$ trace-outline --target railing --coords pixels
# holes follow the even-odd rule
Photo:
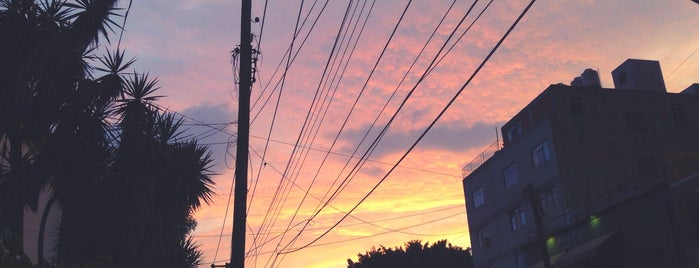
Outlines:
[[[462,170],[462,178],[467,176],[483,164],[487,160],[491,158],[494,154],[502,148],[501,144],[499,139],[498,139],[487,147],[467,164],[466,164]]]
[[[635,182],[628,182],[623,189],[619,190],[610,191],[599,196],[592,200],[590,200],[588,204],[569,209],[561,214],[546,219],[546,230],[550,233],[554,233],[571,225],[607,209],[637,196],[644,194],[649,188],[645,186],[637,186]]]

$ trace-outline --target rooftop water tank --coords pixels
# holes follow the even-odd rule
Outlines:
[[[598,72],[592,69],[589,68],[584,70],[580,77],[581,77],[582,81],[582,85],[585,87],[601,87],[600,77],[599,76]]]
[[[663,92],[667,92],[659,62],[650,60],[629,59],[612,71],[612,75],[616,89],[650,91]]]
[[[583,82],[582,78],[578,76],[579,77],[575,77],[571,82],[571,86],[577,87],[581,87],[583,86]]]

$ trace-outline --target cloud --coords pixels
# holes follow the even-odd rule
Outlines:
[[[417,148],[424,150],[432,150],[436,151],[440,150],[461,153],[474,148],[482,147],[494,141],[496,128],[502,125],[502,122],[493,123],[477,122],[469,126],[458,122],[448,122],[450,123],[437,124],[429,131],[423,140],[419,143]],[[389,131],[381,141],[373,154],[372,158],[380,159],[384,156],[389,154],[405,152],[419,136],[421,132],[415,131],[405,131],[397,130],[395,131]],[[359,143],[369,127],[368,125],[358,129],[347,130],[343,135],[343,145],[338,151],[345,153],[351,153],[358,144],[364,148],[360,153],[364,152],[369,144],[377,136],[377,131],[372,131],[372,135],[361,145]],[[412,117],[420,117],[420,114],[413,114]]]
[[[232,164],[232,157],[228,155],[228,150],[234,150],[235,140],[233,133],[237,131],[233,123],[237,120],[236,113],[231,106],[225,103],[217,104],[203,104],[185,109],[181,113],[187,115],[183,120],[184,137],[197,139],[199,144],[209,145],[208,146],[215,161],[213,172],[218,174],[222,173],[226,166]]]
[[[400,166],[357,212],[364,220],[394,214],[394,210],[453,204],[463,197],[459,172],[462,164],[495,139],[494,131],[550,84],[569,82],[586,68],[599,69],[604,86],[612,85],[609,72],[627,58],[659,59],[666,75],[680,67],[666,82],[671,91],[682,90],[699,76],[697,54],[684,63],[699,42],[698,6],[690,1],[648,1],[550,0],[538,1],[503,45],[414,151]],[[207,123],[234,122],[237,107],[229,52],[238,44],[239,5],[231,1],[173,1],[155,0],[134,3],[121,47],[139,58],[134,68],[147,71],[161,82],[162,105]],[[384,163],[369,162],[333,205],[346,210],[374,184],[412,143],[463,83],[528,1],[495,1],[482,19],[418,88],[371,158]],[[257,230],[279,182],[289,182],[281,178],[297,137],[317,88],[324,83],[320,79],[347,4],[342,1],[331,1],[289,71],[271,138],[280,142],[271,142],[264,161],[269,164],[257,173],[261,160],[251,151],[251,161],[260,180],[250,214],[252,229]],[[451,1],[422,1],[413,3],[340,138],[334,152],[351,153],[398,83]],[[306,163],[290,177],[301,187],[308,188],[321,159],[359,92],[407,1],[378,1],[332,103]],[[280,89],[273,89],[281,74],[271,77],[275,67],[285,59],[284,53],[290,44],[301,1],[269,1],[262,35],[261,56],[258,66],[260,78],[253,88],[253,100],[263,92],[275,100]],[[344,259],[375,245],[400,245],[414,236],[391,234],[313,249],[317,254],[289,254],[282,266],[318,267],[345,267]],[[417,79],[471,2],[457,1],[452,12],[383,115],[379,116],[379,126],[384,123]],[[213,206],[202,210],[199,230],[216,235],[221,218],[205,219],[223,216],[232,174],[223,163],[227,144],[211,146],[217,161],[217,191],[220,195]],[[262,111],[252,127],[252,133],[260,137],[251,139],[251,148],[262,154],[276,102],[253,107],[253,114]],[[311,190],[314,195],[323,196],[347,158],[332,154]],[[210,127],[189,125],[188,135],[200,138],[202,143],[226,142],[235,129],[228,128],[229,133],[212,132]],[[417,233],[449,232],[466,227],[465,216],[454,221],[408,230]],[[303,190],[289,186],[289,201],[281,207],[280,219],[288,219],[300,201]],[[319,228],[330,226],[341,214],[330,209],[314,220]],[[207,262],[214,256],[216,238],[201,238]],[[324,2],[318,1],[302,30],[302,37],[308,31]],[[253,17],[262,17],[266,1],[253,1]],[[310,197],[300,211],[306,215],[319,201]],[[468,235],[444,236],[459,240],[460,245],[468,246]],[[342,237],[333,232],[323,241],[342,241]],[[412,219],[396,226],[405,226],[430,219]],[[225,241],[219,252],[219,260],[229,250]],[[315,238],[309,233],[305,233],[298,245]],[[253,31],[259,35],[263,23],[253,23]],[[301,19],[312,8],[306,0]],[[369,141],[378,135],[375,129],[369,136]],[[300,38],[294,45],[295,50],[301,47]],[[258,263],[263,263],[269,255],[263,255]],[[365,229],[376,234],[382,230]],[[275,231],[284,226],[272,226]]]

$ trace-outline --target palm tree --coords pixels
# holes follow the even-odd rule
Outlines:
[[[105,68],[97,68],[108,73],[95,80],[85,79],[78,84],[78,90],[72,95],[59,117],[59,123],[49,139],[60,142],[47,142],[39,160],[39,169],[48,171],[52,176],[51,184],[55,197],[60,201],[62,208],[61,234],[58,243],[58,253],[61,260],[71,263],[81,263],[108,251],[105,246],[97,246],[101,237],[92,235],[104,231],[96,220],[102,217],[102,204],[105,181],[111,176],[111,165],[114,141],[112,127],[108,121],[108,117],[113,114],[113,104],[123,85],[120,73],[135,61],[134,60],[124,61],[124,53],[117,51],[99,59],[104,63]]]
[[[77,86],[87,77],[89,69],[84,57],[98,44],[100,34],[104,34],[110,26],[116,0],[79,0],[74,4],[58,1],[0,0],[0,50],[0,71],[3,75],[0,80],[0,161],[2,168],[0,175],[0,194],[1,198],[0,225],[18,237],[21,244],[23,209],[26,205],[33,210],[37,210],[38,195],[42,187],[48,182],[51,175],[35,166],[47,142],[63,142],[49,137],[62,123],[58,117],[64,113],[64,109],[79,89],[84,87]],[[14,246],[11,251],[21,253],[21,246]]]
[[[191,214],[204,203],[209,203],[213,194],[210,173],[211,158],[206,147],[180,137],[181,120],[177,120],[172,114],[160,111],[154,103],[157,80],[148,78],[147,74],[126,76],[123,72],[135,61],[125,59],[123,51],[117,51],[96,59],[105,67],[93,68],[105,74],[95,79],[89,62],[102,37],[106,39],[108,31],[116,25],[113,20],[115,0],[77,0],[70,3],[62,0],[0,0],[0,88],[0,227],[10,229],[18,242],[9,245],[3,241],[12,237],[0,236],[0,248],[20,255],[23,211],[25,205],[36,211],[38,195],[44,185],[50,184],[54,193],[53,199],[63,207],[59,240],[57,245],[59,261],[79,265],[104,255],[113,257],[119,266],[161,266],[165,263],[172,267],[197,265],[202,255],[187,236],[196,224]]]
[[[148,78],[148,74],[135,74],[127,81],[123,95],[116,110],[119,117],[120,134],[119,143],[114,156],[114,172],[113,187],[123,194],[112,206],[118,217],[111,222],[117,223],[119,244],[130,245],[117,253],[117,259],[128,261],[119,265],[145,265],[162,266],[166,260],[173,262],[166,266],[177,266],[178,261],[192,260],[183,256],[201,256],[186,236],[193,228],[192,213],[201,206],[201,201],[209,203],[213,194],[211,188],[213,183],[209,169],[212,161],[206,147],[199,146],[195,141],[180,141],[181,120],[176,119],[174,115],[160,111],[154,103],[159,97],[153,95],[157,90],[157,80]]]

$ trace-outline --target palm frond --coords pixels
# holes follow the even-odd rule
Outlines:
[[[128,80],[126,84],[125,96],[122,97],[127,101],[151,102],[163,96],[149,96],[160,88],[156,86],[158,82],[157,78],[155,79],[149,79],[147,72],[142,74],[135,74],[130,77],[132,78]]]
[[[73,30],[75,40],[83,46],[86,46],[90,43],[98,44],[100,35],[102,35],[109,43],[109,31],[114,32],[114,28],[121,29],[120,25],[111,18],[122,16],[115,12],[118,8],[114,7],[116,0],[76,0],[76,3],[66,3],[65,5],[75,11],[66,18],[72,21]]]
[[[192,237],[188,237],[186,240],[182,240],[180,246],[183,251],[184,255],[184,259],[183,263],[189,267],[197,267],[201,265],[203,260],[203,255],[202,251],[198,249],[198,245],[193,241]]]
[[[135,57],[125,61],[125,50],[117,50],[113,53],[108,51],[106,55],[101,57],[97,58],[102,64],[105,67],[95,67],[95,69],[100,71],[107,72],[113,74],[119,74],[128,68],[136,61]]]
[[[197,210],[201,205],[201,201],[207,204],[211,203],[212,199],[215,195],[213,188],[215,184],[211,178],[214,174],[211,171],[213,160],[211,153],[206,146],[200,146],[193,139],[192,141],[176,143],[173,149],[173,165],[171,169],[178,178],[179,187],[185,199],[185,203],[192,210]]]
[[[160,114],[156,120],[155,125],[156,129],[155,133],[157,133],[160,140],[163,143],[175,142],[180,136],[184,131],[179,129],[182,124],[182,118],[175,118],[175,115],[172,113],[165,112]]]
[[[41,0],[40,3],[40,10],[41,14],[40,17],[44,17],[46,21],[53,22],[57,26],[62,28],[68,25],[68,18],[70,14],[70,9],[66,5],[66,0]]]

